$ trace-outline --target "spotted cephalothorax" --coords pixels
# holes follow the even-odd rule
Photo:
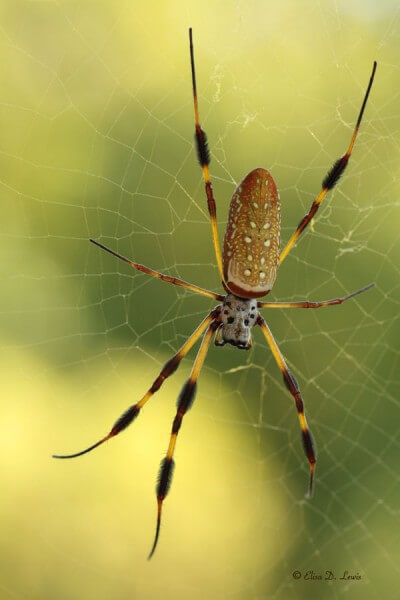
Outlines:
[[[217,332],[215,343],[219,346],[229,343],[241,349],[249,349],[251,346],[251,334],[250,329],[257,323],[258,313],[256,300],[239,298],[232,294],[228,294],[224,299],[220,316],[221,324]]]
[[[182,360],[202,336],[202,341],[188,379],[183,386],[177,405],[177,410],[173,421],[167,453],[161,463],[156,491],[157,497],[157,520],[155,536],[149,558],[153,555],[159,538],[162,507],[170,487],[174,466],[174,455],[177,438],[185,415],[192,405],[195,397],[198,378],[214,335],[217,345],[232,344],[238,348],[247,349],[251,346],[251,328],[255,325],[259,326],[277,363],[287,387],[295,402],[305,454],[309,463],[309,478],[308,497],[312,492],[316,458],[312,437],[308,427],[300,389],[259,309],[270,308],[316,308],[339,304],[371,288],[373,283],[346,296],[319,302],[262,302],[254,300],[269,293],[274,283],[278,268],[314,216],[327,193],[334,187],[346,168],[352,151],[372,84],[376,68],[375,62],[369,83],[350,144],[345,154],[335,162],[322,183],[322,189],[292,235],[281,253],[279,248],[280,242],[280,204],[278,192],[273,178],[266,169],[258,168],[250,172],[235,190],[231,201],[222,259],[216,217],[216,207],[209,170],[210,157],[205,133],[200,125],[197,95],[192,34],[191,28],[189,34],[195,121],[195,138],[198,157],[203,173],[217,266],[226,295],[222,295],[134,262],[97,241],[90,240],[95,244],[139,271],[215,300],[219,302],[197,327],[174,356],[167,361],[143,397],[124,412],[114,424],[108,434],[92,445],[78,453],[63,455],[53,455],[58,458],[70,458],[87,453],[123,431],[136,419],[144,406],[160,388],[166,379],[175,372]]]

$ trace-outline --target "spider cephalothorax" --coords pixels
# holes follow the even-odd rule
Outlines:
[[[215,343],[218,346],[222,346],[226,343],[230,343],[240,349],[250,349],[251,345],[251,328],[257,323],[258,313],[256,300],[240,298],[232,294],[228,294],[224,299],[220,316],[221,324],[216,334]]]
[[[117,420],[107,435],[91,446],[80,452],[67,455],[53,455],[57,458],[70,458],[87,453],[123,431],[136,419],[143,407],[160,388],[166,379],[175,372],[182,360],[198,340],[203,337],[189,377],[182,388],[173,422],[166,456],[161,462],[157,488],[157,522],[155,536],[149,559],[153,554],[157,545],[160,530],[162,506],[170,487],[174,464],[173,458],[178,434],[185,414],[193,404],[198,377],[214,335],[217,345],[231,344],[244,350],[251,347],[251,328],[257,324],[262,331],[281,372],[287,388],[294,399],[299,421],[304,449],[310,468],[308,498],[312,493],[316,456],[312,437],[308,427],[300,389],[265,320],[257,309],[264,308],[316,308],[339,304],[371,288],[373,283],[345,296],[320,302],[260,302],[255,299],[270,293],[279,267],[315,214],[325,196],[335,185],[345,170],[352,152],[376,70],[375,62],[351,141],[345,154],[337,160],[323,181],[321,190],[281,253],[280,250],[280,200],[276,185],[270,173],[265,168],[257,168],[250,172],[237,187],[232,197],[225,237],[223,258],[220,249],[216,216],[216,206],[209,171],[210,156],[207,145],[206,136],[200,125],[197,96],[192,33],[189,29],[191,66],[195,119],[195,138],[198,158],[203,171],[207,202],[218,269],[226,295],[222,295],[157,271],[128,259],[97,241],[91,240],[96,245],[127,263],[135,269],[162,280],[221,302],[207,315],[174,356],[165,364],[149,389],[139,401],[129,407]]]

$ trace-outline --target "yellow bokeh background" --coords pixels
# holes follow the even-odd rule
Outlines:
[[[400,21],[395,1],[217,2],[81,2],[1,2],[0,149],[2,286],[0,318],[2,385],[0,599],[146,599],[394,598],[399,574],[398,489],[399,349],[399,147]],[[295,409],[260,332],[254,332],[254,348],[248,353],[212,347],[202,374],[195,405],[185,419],[177,444],[175,477],[165,505],[159,547],[151,562],[146,561],[154,532],[156,512],[155,486],[158,464],[166,450],[176,399],[192,365],[193,350],[128,431],[98,450],[74,461],[54,461],[50,454],[76,451],[104,436],[120,413],[144,394],[163,364],[181,345],[214,302],[138,274],[88,243],[91,236],[144,264],[220,292],[200,169],[195,157],[187,27],[194,29],[201,120],[208,135],[221,238],[234,186],[256,165],[270,169],[280,190],[283,222],[282,237],[286,241],[318,192],[326,171],[347,147],[374,59],[379,62],[376,79],[351,162],[337,189],[327,198],[313,226],[283,264],[270,299],[315,300],[337,297],[375,280],[376,288],[342,306],[316,311],[274,311],[265,315],[300,384],[319,451],[316,492],[311,502],[304,501],[308,472],[301,445]],[[334,571],[336,581],[305,580],[303,575],[310,570],[317,574]],[[345,570],[362,575],[359,581],[339,580]]]

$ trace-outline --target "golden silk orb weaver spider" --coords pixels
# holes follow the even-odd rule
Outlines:
[[[196,393],[197,381],[213,337],[218,347],[228,343],[240,349],[249,349],[251,345],[251,327],[260,327],[282,374],[286,386],[294,399],[299,419],[304,450],[309,464],[309,480],[307,496],[312,495],[316,456],[313,439],[306,420],[303,401],[299,387],[266,322],[259,310],[265,308],[317,308],[339,304],[373,287],[372,283],[345,296],[325,301],[275,302],[261,302],[256,299],[268,294],[272,289],[279,267],[314,216],[327,193],[334,187],[345,170],[353,149],[375,74],[377,63],[373,63],[372,72],[348,149],[336,162],[323,180],[322,189],[284,248],[280,253],[280,200],[276,185],[270,173],[265,168],[258,168],[250,172],[235,190],[231,200],[222,256],[220,249],[216,217],[216,206],[209,171],[210,158],[206,136],[200,124],[197,93],[192,32],[189,28],[190,55],[195,122],[195,141],[199,163],[203,172],[214,247],[219,274],[226,294],[221,295],[159,272],[130,260],[91,238],[90,241],[135,269],[154,277],[216,300],[220,302],[201,322],[180,349],[164,366],[144,396],[135,404],[129,407],[117,420],[107,435],[83,451],[67,455],[52,455],[56,458],[73,458],[87,453],[123,431],[134,421],[147,401],[158,391],[166,379],[175,372],[182,360],[198,340],[203,337],[188,380],[184,384],[178,400],[166,455],[161,462],[156,490],[157,500],[157,519],[154,541],[148,558],[152,557],[157,545],[160,531],[162,507],[170,487],[174,465],[174,455],[177,438],[184,416],[191,407]]]

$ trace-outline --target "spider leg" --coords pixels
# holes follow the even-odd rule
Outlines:
[[[185,414],[192,406],[195,396],[198,378],[209,348],[214,333],[219,325],[218,321],[214,320],[209,326],[204,336],[193,366],[189,379],[185,383],[178,398],[176,415],[173,422],[169,445],[166,456],[161,461],[160,468],[156,490],[157,498],[157,519],[156,530],[153,545],[148,557],[149,560],[153,555],[157,546],[160,531],[161,519],[161,515],[163,502],[170,488],[174,466],[174,462],[173,458],[177,437],[179,431]]]
[[[151,276],[184,288],[197,293],[214,299],[219,301],[223,300],[224,296],[215,293],[174,277],[162,274],[150,268],[138,263],[132,261],[120,254],[112,250],[94,239],[90,239],[91,242],[107,252],[125,262],[137,270]]]
[[[312,496],[314,475],[316,463],[316,454],[312,435],[308,427],[304,411],[304,406],[302,398],[296,379],[289,369],[285,360],[268,326],[263,318],[259,315],[257,323],[261,328],[264,334],[269,346],[283,376],[286,386],[294,398],[298,414],[302,435],[302,439],[305,453],[310,465],[310,474],[308,490],[306,497],[310,498]]]
[[[135,404],[129,407],[116,421],[108,434],[97,442],[89,447],[77,453],[66,455],[61,455],[56,454],[52,457],[61,459],[77,457],[89,452],[113,437],[119,434],[131,424],[147,401],[158,391],[166,379],[175,372],[183,358],[198,340],[209,325],[217,316],[219,312],[218,306],[205,318],[191,335],[178,352],[165,364],[160,373],[142,399]]]
[[[211,221],[212,233],[215,252],[219,272],[222,282],[224,282],[223,273],[222,260],[216,218],[216,207],[209,170],[210,158],[206,135],[200,124],[199,117],[195,68],[193,43],[192,34],[192,28],[189,28],[190,52],[193,94],[195,121],[195,136],[198,159],[203,171],[208,208]]]
[[[336,161],[324,179],[322,185],[322,190],[311,206],[309,211],[300,222],[296,230],[285,247],[280,256],[280,264],[281,264],[296,242],[299,237],[316,213],[322,201],[328,192],[334,187],[345,170],[353,149],[366,105],[374,78],[377,64],[374,60],[372,72],[356,124],[349,146],[345,154]]]
[[[352,298],[374,287],[375,283],[371,283],[345,296],[329,300],[312,302],[308,301],[290,302],[258,302],[257,304],[258,308],[316,308],[323,307],[340,304],[347,300]]]

